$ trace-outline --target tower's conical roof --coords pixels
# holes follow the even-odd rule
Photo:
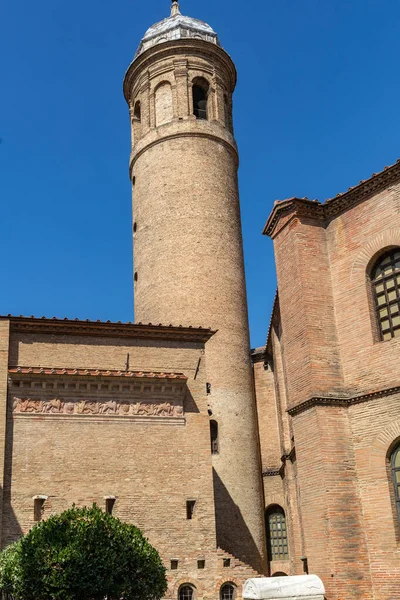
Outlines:
[[[158,44],[179,39],[195,38],[207,41],[217,45],[220,45],[217,35],[211,27],[203,21],[182,15],[177,1],[173,1],[170,16],[155,24],[148,29],[142,39],[136,54],[136,57],[149,48]]]

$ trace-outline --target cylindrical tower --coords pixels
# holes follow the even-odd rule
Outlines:
[[[132,127],[132,149],[130,168],[133,189],[134,281],[135,321],[168,323],[210,327],[218,331],[207,344],[205,356],[213,437],[218,426],[218,439],[213,446],[213,457],[217,539],[222,548],[260,571],[264,570],[265,541],[261,477],[255,404],[249,348],[249,336],[237,176],[238,156],[232,128],[232,95],[237,80],[233,62],[220,45],[216,34],[206,23],[180,15],[178,3],[174,2],[170,16],[148,30],[125,77],[124,94],[129,105]]]

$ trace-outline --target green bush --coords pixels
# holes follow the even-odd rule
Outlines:
[[[157,552],[144,537],[139,529],[132,525],[124,523],[94,505],[92,508],[73,508],[39,523],[23,538],[0,553],[0,590],[10,594],[17,600],[158,600],[166,591],[165,569]]]

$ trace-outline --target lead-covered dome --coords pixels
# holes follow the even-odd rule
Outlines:
[[[146,32],[140,44],[136,54],[136,57],[149,48],[165,42],[181,39],[194,38],[201,39],[214,44],[220,45],[218,37],[212,28],[206,23],[200,20],[185,16],[180,13],[179,5],[177,1],[173,1],[171,9],[171,15],[150,27]]]

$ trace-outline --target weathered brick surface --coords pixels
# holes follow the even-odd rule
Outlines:
[[[282,502],[292,526],[291,557],[291,572],[300,572],[300,555],[308,558],[309,569],[322,577],[326,587],[328,600],[367,599],[388,600],[400,597],[396,583],[399,575],[398,548],[400,536],[389,460],[391,451],[400,440],[399,379],[400,340],[380,342],[369,278],[370,269],[379,254],[400,244],[400,185],[393,170],[387,176],[391,182],[379,188],[379,183],[358,202],[351,199],[346,210],[346,198],[337,213],[331,206],[325,211],[319,204],[297,199],[285,202],[277,220],[269,219],[268,230],[274,239],[278,279],[279,301],[276,305],[267,350],[273,357],[275,393],[264,399],[263,386],[258,386],[264,402],[269,402],[268,415],[272,412],[271,402],[277,406],[279,443],[282,452],[288,451],[288,438],[294,443],[296,459],[292,466],[286,461],[283,485],[286,495]],[[363,402],[335,406],[328,398],[350,398],[393,388],[391,392],[364,398]],[[310,404],[297,411],[293,409],[311,398],[321,396],[328,399],[324,405]],[[276,482],[265,478],[265,497],[276,495]],[[263,456],[270,451],[269,444],[261,438]]]
[[[2,517],[3,532],[2,543],[6,545],[27,531],[34,523],[33,496],[48,496],[44,506],[44,517],[60,512],[74,503],[80,506],[96,503],[104,507],[106,496],[115,496],[114,515],[139,526],[159,552],[168,570],[169,589],[166,597],[176,599],[180,583],[194,582],[200,598],[216,598],[223,582],[236,582],[240,598],[242,582],[257,573],[238,559],[217,548],[212,464],[211,460],[205,352],[204,343],[185,341],[110,337],[110,335],[81,335],[12,331],[9,345],[7,336],[9,321],[1,320],[4,385],[7,381],[7,367],[19,365],[30,367],[124,370],[129,352],[130,369],[137,371],[176,372],[185,374],[188,382],[157,380],[154,385],[138,380],[138,392],[129,392],[136,380],[130,378],[59,375],[49,372],[30,375],[13,371],[8,386],[8,409]],[[186,387],[183,400],[184,415],[171,418],[154,416],[121,417],[112,413],[72,415],[59,411],[57,402],[165,402],[174,397],[173,386]],[[16,407],[16,399],[53,402],[54,411],[21,412]],[[186,519],[186,502],[189,498],[196,500],[193,520]],[[178,569],[170,570],[170,560],[178,560]],[[229,567],[223,567],[223,557],[232,559]],[[197,560],[205,560],[205,569],[199,569]],[[6,387],[4,387],[4,410],[6,406]]]
[[[261,450],[262,466],[263,470],[269,468],[276,467],[280,468],[282,451],[281,453],[278,425],[278,420],[277,405],[275,397],[275,386],[273,374],[271,370],[265,367],[264,361],[254,363],[254,374],[257,404],[257,411],[259,419],[259,433]]]
[[[400,356],[400,338],[383,343],[378,340],[374,310],[371,302],[368,277],[371,264],[379,253],[388,248],[400,245],[400,184],[398,183],[345,212],[332,221],[327,228],[327,241],[329,250],[338,337],[342,361],[344,384],[347,388],[358,391],[367,391],[399,385],[398,361]]]
[[[5,462],[6,450],[6,428],[7,406],[7,391],[8,369],[9,345],[9,321],[0,321],[0,486],[0,490],[4,489]],[[0,515],[3,514],[4,492],[0,494]],[[0,518],[0,541],[2,534],[2,522]]]
[[[132,136],[131,171],[133,187],[135,298],[135,320],[146,322],[172,322],[212,327],[217,332],[206,346],[207,380],[211,385],[208,403],[219,428],[219,453],[213,455],[214,487],[216,506],[217,540],[219,545],[258,570],[265,569],[265,536],[255,397],[249,349],[249,336],[237,174],[238,160],[236,144],[230,126],[231,97],[236,83],[236,73],[232,61],[220,47],[197,39],[185,39],[154,46],[136,59],[127,72],[124,88],[131,115],[135,104],[140,99],[143,116],[139,133],[134,122]],[[207,120],[196,119],[193,113],[192,86],[199,77],[208,81]],[[167,90],[169,85],[172,92],[168,122],[165,107],[166,95],[158,90]],[[163,126],[156,127],[158,114],[162,114]]]

